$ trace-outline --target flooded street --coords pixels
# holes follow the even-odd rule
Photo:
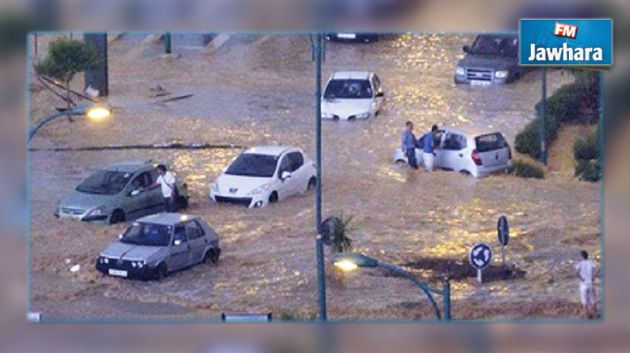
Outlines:
[[[207,188],[243,147],[279,143],[300,147],[314,160],[314,69],[307,35],[218,35],[205,47],[205,40],[185,38],[185,45],[172,47],[181,57],[163,57],[161,43],[147,41],[138,33],[110,41],[110,101],[115,109],[115,119],[99,124],[61,119],[43,128],[33,140],[31,155],[31,309],[50,319],[162,319],[169,318],[218,320],[222,312],[273,312],[275,317],[308,319],[317,313],[317,287],[315,262],[314,199],[312,193],[292,197],[260,210],[210,203]],[[599,184],[582,182],[565,173],[551,174],[544,180],[522,179],[507,174],[478,179],[443,170],[430,174],[396,166],[390,161],[406,120],[413,120],[418,136],[435,124],[503,132],[513,147],[514,137],[535,114],[534,106],[540,99],[540,72],[533,71],[511,85],[486,87],[456,86],[452,78],[458,60],[463,57],[462,46],[471,43],[475,35],[390,35],[372,44],[327,43],[322,82],[337,70],[357,69],[377,72],[382,81],[386,99],[381,114],[365,121],[322,121],[324,216],[353,216],[351,237],[356,251],[404,267],[433,284],[444,274],[414,264],[421,260],[448,261],[468,266],[466,255],[473,243],[488,242],[494,249],[494,265],[501,263],[495,223],[501,214],[507,215],[511,225],[507,260],[524,273],[522,278],[477,284],[474,277],[455,278],[452,283],[453,319],[574,318],[578,316],[578,291],[573,267],[582,248],[600,259]],[[58,201],[88,175],[105,165],[120,161],[149,159],[168,163],[188,185],[192,196],[189,211],[204,218],[219,234],[223,251],[219,266],[201,265],[173,274],[161,282],[139,282],[101,276],[93,267],[98,253],[129,225],[104,226],[56,219],[53,214]],[[411,283],[371,269],[341,278],[327,274],[329,319],[433,319],[429,303]],[[83,151],[52,151],[48,148],[170,143],[174,141],[236,146],[232,148]],[[45,91],[33,91],[31,104],[34,118],[50,114],[58,102]],[[574,79],[565,71],[549,71],[549,93]],[[173,96],[194,95],[190,98],[165,102],[150,90],[158,85]],[[75,264],[82,266],[76,274],[68,270]],[[327,272],[334,271],[327,256]]]

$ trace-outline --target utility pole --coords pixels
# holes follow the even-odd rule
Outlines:
[[[107,33],[86,33],[84,36],[84,43],[96,51],[100,60],[96,67],[85,71],[85,90],[89,87],[99,91],[99,96],[109,96],[108,63],[108,52]]]
[[[172,52],[171,38],[171,34],[170,32],[166,32],[164,35],[164,41],[165,53],[167,54],[171,54]]]
[[[546,167],[548,163],[548,156],[546,139],[547,137],[546,131],[547,117],[547,68],[542,68],[542,88],[541,113],[540,133],[541,145],[541,149],[540,160]]]

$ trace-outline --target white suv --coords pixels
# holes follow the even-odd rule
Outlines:
[[[439,147],[434,150],[434,166],[441,169],[458,171],[472,176],[476,178],[486,176],[496,172],[508,170],[512,163],[512,155],[510,147],[502,133],[498,132],[484,133],[465,132],[449,129],[440,130],[441,136]],[[397,163],[408,163],[407,158],[399,146],[394,153],[393,160]],[[422,141],[420,141],[416,150],[416,156],[419,166],[423,163]]]
[[[336,72],[331,76],[326,85],[323,96],[321,100],[322,119],[345,120],[366,119],[375,116],[379,113],[383,101],[384,95],[379,77],[374,72],[360,71],[346,71],[342,72]]]
[[[216,202],[221,202],[239,204],[249,207],[263,207],[292,195],[304,192],[316,186],[316,171],[315,164],[298,148],[283,146],[257,146],[249,149],[240,154],[225,170],[210,187],[209,197]]]

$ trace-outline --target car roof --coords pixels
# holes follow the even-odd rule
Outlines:
[[[145,161],[124,161],[108,165],[102,169],[112,171],[116,171],[133,173],[143,168],[152,166],[152,163]]]
[[[455,133],[461,135],[465,135],[471,137],[476,137],[489,134],[500,133],[499,131],[493,130],[487,130],[481,129],[477,127],[471,126],[459,126],[455,128],[445,127],[439,127],[447,132]]]
[[[137,222],[156,224],[165,225],[175,225],[181,222],[198,219],[198,217],[194,215],[175,213],[168,213],[165,212],[146,216],[138,219]]]
[[[281,145],[264,145],[262,146],[256,146],[248,149],[243,153],[261,154],[265,155],[278,156],[288,150],[293,150],[297,148]]]
[[[368,78],[371,73],[367,71],[338,71],[334,73],[333,72],[332,79],[368,79]]]

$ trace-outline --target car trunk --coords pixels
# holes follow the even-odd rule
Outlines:
[[[500,133],[491,133],[493,134],[482,135],[475,138],[476,148],[482,166],[487,167],[492,167],[498,165],[505,164],[509,159],[509,145]]]

